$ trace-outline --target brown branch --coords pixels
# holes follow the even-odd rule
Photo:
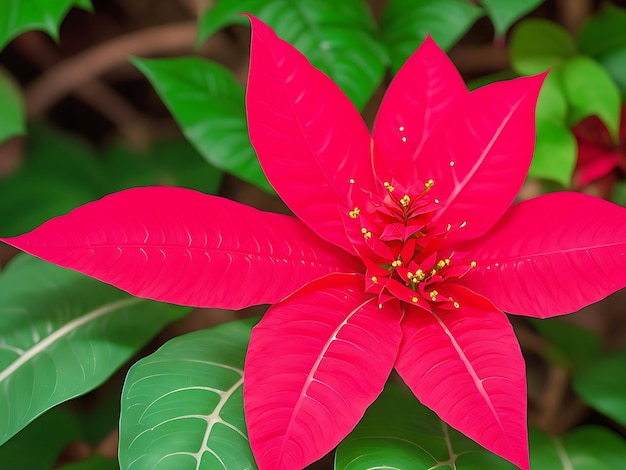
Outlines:
[[[82,85],[92,81],[106,72],[126,64],[130,55],[148,56],[158,54],[178,52],[192,49],[195,42],[197,25],[195,21],[191,21],[166,25],[143,30],[119,37],[94,47],[59,63],[52,68],[44,75],[27,87],[26,94],[27,112],[30,117],[37,117],[42,115],[59,100]]]
[[[578,32],[583,23],[591,13],[593,8],[593,3],[589,0],[558,0],[558,20],[570,33],[575,34]]]

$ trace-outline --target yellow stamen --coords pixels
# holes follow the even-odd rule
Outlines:
[[[377,277],[376,276],[372,276],[371,279],[372,282],[377,283],[378,281]]]
[[[412,299],[411,299],[413,303],[417,303],[418,302],[418,298],[416,297],[412,297]]]
[[[474,268],[478,265],[477,264],[475,261],[472,261],[470,264],[471,267]]]
[[[357,218],[360,213],[360,209],[357,207],[356,207],[351,211],[349,212],[349,216],[354,219],[355,218]]]
[[[384,182],[383,185],[389,192],[392,192],[395,188],[388,182]]]
[[[405,194],[400,200],[400,202],[403,207],[407,207],[409,204],[411,200],[409,196]]]
[[[429,181],[425,183],[425,185],[426,189],[430,189],[434,184],[434,180],[430,179]]]
[[[456,309],[460,308],[460,307],[459,303],[455,301],[453,304]]]
[[[349,181],[350,184],[355,184],[355,181],[352,177]]]

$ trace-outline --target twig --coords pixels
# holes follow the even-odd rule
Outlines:
[[[160,26],[131,33],[111,40],[72,57],[57,64],[44,75],[27,87],[26,94],[27,112],[29,116],[36,117],[43,115],[56,102],[82,85],[92,81],[106,72],[127,63],[128,56],[133,55],[148,56],[156,53],[165,54],[193,48],[196,36],[196,21],[191,21]]]

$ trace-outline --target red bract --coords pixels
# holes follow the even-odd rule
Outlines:
[[[615,169],[626,170],[626,108],[622,106],[619,137],[620,142],[616,145],[606,127],[598,117],[592,116],[583,120],[572,129],[577,141],[578,151],[577,165],[571,182],[575,188],[581,188],[599,180],[609,178],[604,186],[607,186],[606,197],[610,196],[611,190],[615,182]]]
[[[141,296],[190,305],[235,308],[276,301],[252,333],[245,369],[244,403],[250,442],[261,470],[300,469],[332,450],[353,428],[380,391],[394,366],[417,397],[450,425],[524,469],[528,469],[525,368],[513,331],[503,311],[543,318],[576,310],[626,285],[626,211],[610,203],[577,193],[556,193],[510,206],[523,182],[533,154],[535,105],[543,75],[496,83],[469,93],[451,62],[429,38],[396,75],[382,103],[371,137],[356,109],[332,81],[254,17],[247,102],[250,137],[269,180],[299,219],[261,212],[218,198],[175,188],[141,188],[122,192],[85,206],[6,242],[60,265],[74,268]]]

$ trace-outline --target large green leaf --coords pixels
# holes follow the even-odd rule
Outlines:
[[[574,378],[574,389],[586,403],[613,419],[626,426],[626,396],[624,392],[626,388],[626,351],[608,356],[599,358],[592,362]]]
[[[273,28],[279,36],[290,43],[307,56],[311,63],[331,77],[360,110],[364,107],[383,77],[387,59],[383,46],[375,39],[376,27],[371,14],[362,0],[322,0],[297,2],[292,0],[218,0],[213,8],[206,10],[200,21],[199,30],[199,41],[204,40],[221,28],[229,24],[249,24],[248,18],[239,14],[245,11],[256,16]]]
[[[384,41],[387,47],[394,73],[399,69],[406,60],[418,47],[429,33],[440,47],[447,50],[454,45],[483,14],[483,10],[464,0],[390,0],[384,11],[381,26]]]
[[[25,131],[25,122],[24,105],[20,90],[17,84],[9,74],[0,68],[0,144],[7,139],[16,135],[22,135]]]
[[[504,36],[510,26],[516,21],[526,14],[530,12],[545,1],[543,0],[508,0],[503,2],[502,0],[481,0],[482,5],[486,11],[494,26],[495,31],[497,36]]]
[[[564,90],[570,105],[570,118],[572,125],[584,118],[596,114],[604,123],[617,143],[619,136],[621,98],[619,89],[608,73],[596,62],[589,57],[579,56],[569,60],[564,64],[561,76]]]
[[[599,58],[606,54],[622,48],[626,47],[626,9],[620,8],[605,1],[598,13],[590,17],[581,29],[578,38],[578,44],[581,51],[582,52],[596,58]]]
[[[0,386],[3,392],[0,396],[0,443],[4,442],[41,414],[57,404],[82,394],[98,386],[166,324],[184,315],[189,310],[132,297],[119,290],[73,271],[66,270],[23,254],[15,258],[0,275]]]
[[[63,406],[57,406],[35,420],[0,447],[0,467],[9,470],[28,470],[51,469],[61,452],[67,445],[80,439],[81,435],[80,426],[76,415]]]
[[[577,48],[572,37],[562,26],[545,19],[530,19],[522,22],[513,30],[510,42],[510,52],[511,64],[514,70],[521,75],[530,75],[543,72],[558,65],[577,54]]]
[[[256,469],[248,441],[243,409],[243,366],[251,329],[256,318],[224,324],[214,328],[191,333],[171,340],[153,354],[137,362],[129,371],[122,395],[119,460],[121,469],[148,470],[194,468],[198,470]]]
[[[623,97],[626,96],[626,46],[608,53],[597,59],[598,61],[609,74],[618,86],[621,92]]]
[[[418,470],[436,469],[447,470],[468,470],[472,469],[513,470],[517,468],[512,464],[491,453],[444,423],[430,410],[419,403],[407,388],[390,383],[370,408],[352,433],[337,448],[335,463],[335,470],[405,469]]]
[[[180,126],[184,134],[196,147],[201,154],[214,166],[237,176],[270,192],[273,191],[266,179],[248,137],[245,110],[245,96],[243,88],[238,84],[230,71],[220,65],[198,58],[178,58],[176,59],[134,59],[133,62],[147,77]]]
[[[615,470],[623,468],[626,461],[626,443],[620,436],[605,428],[597,426],[585,426],[577,428],[563,436],[550,436],[534,429],[529,430],[531,469],[536,470]]]
[[[71,7],[76,6],[88,10],[92,9],[91,0],[1,0],[0,5],[0,51],[12,39],[22,33],[31,30],[40,30],[44,31],[54,38],[58,38],[58,26]]]

